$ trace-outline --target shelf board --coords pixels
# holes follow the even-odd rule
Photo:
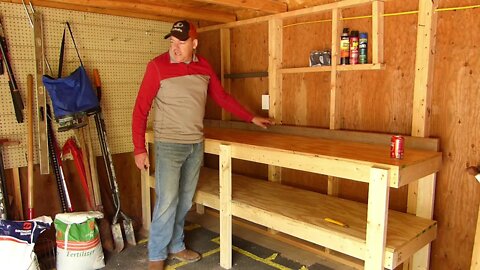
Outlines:
[[[366,248],[367,204],[360,203],[279,184],[238,175],[232,175],[232,214],[236,216],[331,249],[364,260]],[[437,231],[437,222],[408,214],[390,210],[388,216],[387,235],[384,266],[389,269],[393,269],[421,248],[435,239]],[[194,202],[219,210],[219,174],[217,169],[202,168]],[[341,222],[349,226],[347,228],[324,221],[327,217]]]
[[[284,74],[301,73],[324,72],[329,72],[333,69],[332,68],[331,66],[315,66],[311,67],[307,67],[289,68],[284,68],[280,69],[280,72]],[[359,64],[355,65],[337,65],[337,71],[362,71],[369,70],[382,70],[386,67],[385,66],[384,64]]]

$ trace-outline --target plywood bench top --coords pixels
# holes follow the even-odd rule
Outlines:
[[[390,158],[390,151],[389,146],[340,140],[317,138],[303,136],[253,131],[229,128],[222,128],[206,127],[204,131],[206,144],[205,153],[218,154],[218,148],[220,144],[228,144],[232,146],[232,157],[257,162],[318,173],[365,182],[370,182],[370,169],[374,167],[388,169],[390,173],[390,187],[399,187],[425,176],[429,175],[438,171],[440,167],[442,157],[440,152],[411,149],[406,149],[403,160]]]

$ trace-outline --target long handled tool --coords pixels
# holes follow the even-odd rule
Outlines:
[[[9,209],[9,202],[6,182],[5,169],[3,161],[3,146],[6,145],[10,145],[19,144],[19,142],[13,141],[11,141],[7,139],[0,139],[0,219],[3,219],[2,220],[11,218],[11,216],[8,211]]]
[[[16,117],[18,123],[23,123],[23,113],[22,111],[24,107],[22,99],[15,79],[9,60],[8,49],[4,32],[2,23],[0,21],[0,49],[1,53],[7,72],[9,79],[9,85],[11,93],[13,103]]]
[[[97,172],[96,157],[93,151],[92,141],[89,126],[89,121],[88,116],[86,120],[87,125],[84,129],[85,140],[86,148],[84,151],[88,158],[88,163],[89,164],[85,165],[90,167],[91,179],[93,191],[93,198],[94,202],[95,210],[99,211],[103,213],[104,211],[101,196],[100,186],[99,185]],[[114,251],[114,245],[112,237],[111,226],[109,221],[105,216],[98,220],[100,236],[103,249],[109,251]]]
[[[28,215],[29,219],[32,219],[34,215],[33,210],[33,196],[34,182],[33,178],[34,172],[34,162],[33,157],[34,159],[33,153],[34,149],[33,116],[33,105],[34,101],[33,90],[33,77],[30,73],[27,78],[27,122],[28,126],[27,135],[27,173],[28,181],[27,179],[28,193]]]
[[[57,185],[57,190],[59,195],[61,206],[63,212],[73,212],[73,209],[66,183],[63,171],[63,167],[62,162],[60,158],[60,150],[57,142],[54,135],[52,124],[50,107],[47,105],[48,141],[50,156],[51,163],[53,168]]]
[[[87,173],[83,161],[83,154],[73,138],[69,138],[65,143],[62,149],[63,154],[71,153],[74,160],[75,166],[80,177],[82,187],[84,191],[89,208],[89,209],[93,210],[94,203],[92,202],[91,195],[90,191],[88,187]]]
[[[123,249],[124,245],[122,234],[120,226],[117,222],[120,216],[123,218],[123,222],[124,230],[127,241],[130,245],[136,245],[136,242],[133,228],[132,221],[121,209],[119,190],[114,169],[113,162],[107,140],[105,125],[101,109],[94,116],[99,140],[107,173],[112,194],[113,202],[115,209],[115,213],[113,218],[111,227],[115,245],[115,251],[119,252]],[[101,89],[101,82],[97,71],[94,79],[97,90],[97,96]]]
[[[8,199],[6,181],[5,170],[3,160],[3,143],[9,141],[7,140],[1,140],[0,143],[0,219],[5,220],[9,218],[8,211],[9,207],[8,203]]]

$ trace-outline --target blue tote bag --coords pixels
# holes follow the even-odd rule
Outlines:
[[[62,72],[64,48],[65,46],[65,33],[66,29],[64,28],[59,60],[58,78],[53,78],[47,75],[42,76],[43,83],[51,99],[56,121],[61,123],[63,118],[74,119],[88,115],[94,114],[100,110],[99,101],[93,89],[93,87],[84,67],[77,48],[69,23],[66,22],[71,37],[80,62],[80,66],[76,70],[66,77],[61,77]]]

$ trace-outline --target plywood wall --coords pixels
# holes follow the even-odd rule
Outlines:
[[[432,244],[431,270],[469,269],[480,200],[480,185],[464,171],[467,166],[480,164],[479,137],[480,120],[478,111],[480,107],[480,31],[480,8],[438,11],[438,25],[437,29],[431,119],[431,136],[440,138],[444,161],[442,168],[437,177],[434,218],[438,221],[438,238]],[[404,13],[418,10],[418,1],[385,1],[385,13],[397,15],[385,17],[385,71],[339,72],[337,84],[340,95],[341,129],[406,134],[411,134],[417,22],[417,14]],[[329,92],[330,73],[283,75],[283,124],[310,126],[327,128],[329,124]],[[328,19],[330,14],[284,21],[284,38],[283,67],[298,67],[307,65],[309,51],[329,48],[331,28],[330,22],[306,23]],[[231,48],[233,54],[240,53],[232,63],[232,69],[244,71],[269,56],[262,43],[252,42],[248,51],[239,50],[238,46],[253,36],[258,40],[266,40],[267,33],[234,31]],[[326,176],[308,174],[291,170],[283,170],[283,183],[326,193]],[[359,201],[367,201],[368,187],[363,184],[345,180],[340,183],[340,196]],[[407,190],[403,188],[391,191],[390,208],[406,211]],[[367,18],[344,21],[344,27],[371,32],[371,21]],[[475,0],[441,0],[438,8],[465,7],[480,4]],[[293,9],[332,2],[326,0],[320,1],[289,0],[289,8]],[[254,94],[258,89],[241,88],[234,91],[249,91],[253,94],[238,96],[251,106],[256,104],[259,97]],[[347,17],[369,14],[371,8],[359,8],[345,11],[342,16]],[[252,62],[250,57],[253,51],[259,60]],[[218,53],[211,61],[219,58]],[[248,167],[240,170],[250,171]]]

